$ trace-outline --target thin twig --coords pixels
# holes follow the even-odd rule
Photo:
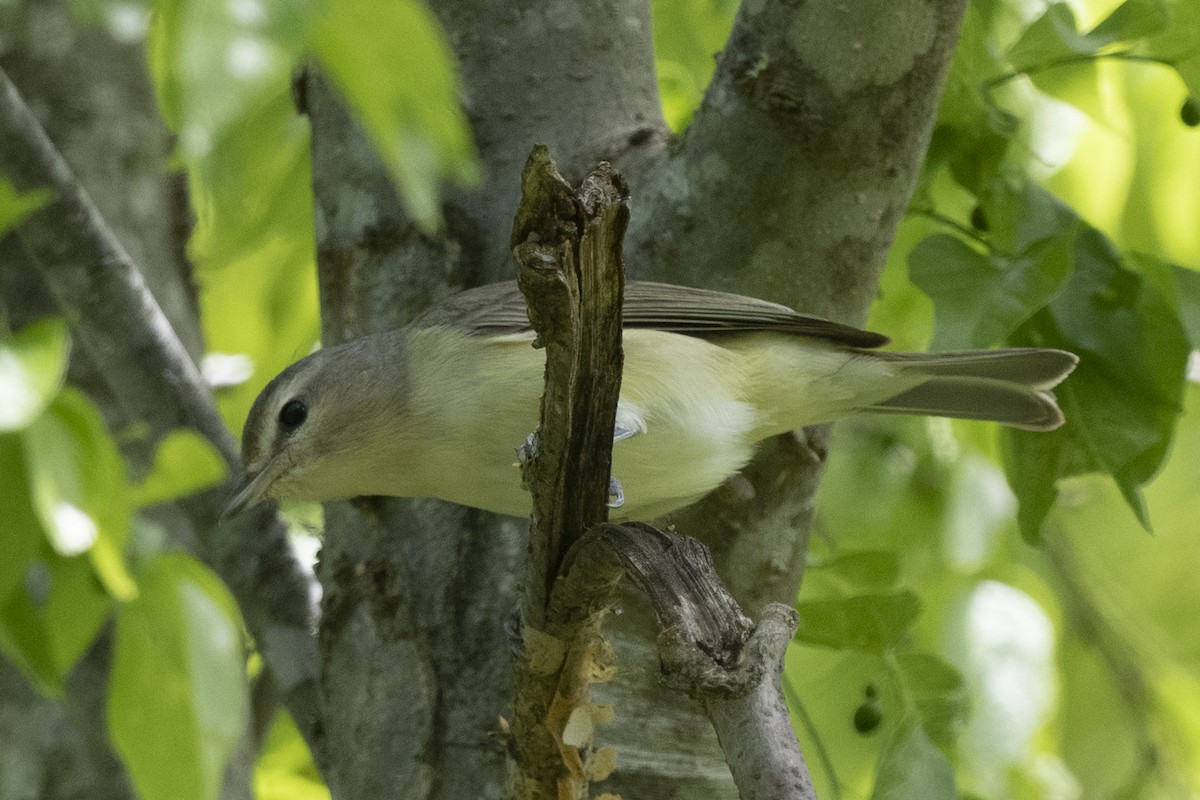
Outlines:
[[[831,756],[816,726],[803,701],[786,671],[783,677],[783,690],[790,705],[797,715],[812,741],[816,751],[816,756],[825,772],[829,777],[832,796],[829,800],[841,800],[844,794],[842,784],[834,766]]]

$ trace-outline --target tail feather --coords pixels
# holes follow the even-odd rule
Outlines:
[[[1058,350],[1025,348],[1019,349],[931,354],[875,354],[898,365],[904,373],[928,376],[928,380],[864,409],[875,412],[929,415],[993,421],[1019,428],[1038,431],[1052,430],[1062,425],[1065,420],[1050,389],[1057,385],[1073,370],[1078,360],[1073,354]]]

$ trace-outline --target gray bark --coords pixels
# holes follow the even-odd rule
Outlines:
[[[500,798],[504,790],[506,749],[500,722],[510,695],[511,667],[505,621],[517,612],[516,581],[525,543],[525,523],[432,501],[367,500],[326,506],[326,537],[318,573],[324,587],[320,636],[322,699],[330,710],[324,733],[330,768],[325,775],[337,797]],[[313,171],[321,310],[327,345],[407,322],[429,302],[468,282],[461,240],[453,235],[423,236],[407,218],[371,146],[316,70],[304,77],[306,105],[312,123]]]
[[[483,168],[483,186],[473,191],[450,189],[448,217],[454,238],[463,242],[466,286],[511,278],[514,273],[509,250],[509,236],[519,197],[521,169],[534,143],[546,144],[564,178],[574,186],[602,160],[613,162],[632,185],[665,149],[667,131],[659,102],[648,0],[598,0],[578,3],[510,2],[503,0],[432,0],[431,4],[446,31],[460,68],[465,106]]]
[[[696,121],[677,150],[669,154],[654,81],[648,4],[642,0],[616,0],[579,4],[500,3],[496,0],[433,2],[461,65],[465,103],[483,165],[484,185],[477,190],[449,189],[444,231],[421,236],[406,217],[369,145],[319,77],[308,78],[323,313],[327,344],[406,322],[430,301],[455,289],[512,276],[508,246],[522,162],[534,143],[546,143],[568,179],[576,179],[602,159],[612,160],[631,184],[632,217],[627,249],[631,275],[742,291],[843,320],[862,321],[924,153],[965,0],[748,1],[742,9]],[[524,524],[428,502],[371,501],[330,506],[321,575],[327,591],[322,630],[323,694],[333,713],[328,727],[335,793],[346,799],[401,786],[410,798],[497,797],[503,786],[503,743],[494,721],[507,714],[511,668],[502,623],[518,603],[514,575],[524,543]],[[712,546],[718,570],[742,606],[759,609],[769,601],[792,602],[802,574],[813,497],[824,461],[827,429],[817,429],[770,442],[745,476],[675,520]],[[603,787],[630,797],[732,797],[737,793],[707,720],[695,703],[659,684],[652,618],[637,611],[620,616],[610,628],[621,665],[617,680],[595,693],[619,703],[614,724],[600,727],[601,742],[618,746],[618,771]]]

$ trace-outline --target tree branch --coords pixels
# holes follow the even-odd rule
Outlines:
[[[544,146],[537,146],[522,173],[523,198],[514,222],[512,240],[518,263],[518,280],[526,297],[538,345],[546,349],[546,384],[539,427],[531,443],[525,472],[534,499],[523,616],[524,656],[517,665],[514,728],[518,767],[517,798],[587,798],[589,782],[607,776],[606,761],[592,752],[590,730],[598,712],[588,701],[588,685],[606,675],[607,643],[599,636],[599,626],[611,603],[619,574],[572,571],[571,591],[564,592],[559,584],[566,553],[591,524],[606,520],[612,445],[622,366],[621,332],[624,268],[622,242],[628,215],[628,188],[607,163],[586,178],[578,191],[572,191],[558,173]]]
[[[784,656],[798,622],[795,610],[781,603],[766,606],[757,625],[752,624],[719,579],[707,548],[695,539],[661,531],[642,523],[599,526],[586,542],[588,547],[602,545],[648,598],[661,628],[659,647],[661,667],[667,682],[698,699],[715,730],[742,800],[813,800],[816,796],[789,717],[780,682]]]
[[[218,413],[208,388],[146,287],[138,271],[8,79],[0,71],[0,152],[4,153],[10,180],[20,189],[47,187],[54,192],[53,202],[21,223],[17,231],[84,350],[106,379],[126,418],[146,422],[151,442],[173,429],[187,426],[199,432],[218,449],[235,475],[239,469],[236,445]],[[226,485],[182,500],[181,506],[200,537],[207,560],[233,590],[247,624],[282,689],[283,698],[319,762],[320,713],[315,690],[316,660],[311,582],[291,552],[283,523],[267,509],[218,526],[220,511],[235,482],[231,479]]]

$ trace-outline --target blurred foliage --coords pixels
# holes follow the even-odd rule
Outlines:
[[[55,698],[64,695],[68,675],[105,625],[115,618],[115,647],[108,701],[110,734],[143,797],[216,798],[230,751],[243,732],[246,703],[244,653],[240,615],[221,581],[192,557],[167,551],[161,536],[149,535],[150,523],[133,518],[133,508],[184,497],[225,478],[223,461],[191,432],[175,431],[163,439],[143,484],[132,487],[121,455],[98,410],[79,391],[63,385],[69,349],[65,323],[47,318],[0,337],[0,403],[6,409],[0,423],[0,508],[5,509],[0,566],[0,653],[22,670],[39,690]]]
[[[1200,390],[1186,380],[1189,356],[1200,342],[1200,0],[972,0],[910,215],[899,229],[870,325],[893,336],[897,350],[1052,344],[1080,354],[1080,368],[1058,393],[1070,423],[1050,436],[1003,431],[979,423],[893,418],[857,418],[840,424],[826,474],[800,607],[802,622],[784,679],[821,798],[1160,798],[1200,794],[1200,536],[1195,464],[1200,463]],[[145,39],[161,110],[179,141],[174,166],[186,173],[196,221],[188,252],[196,266],[209,353],[202,364],[231,430],[239,430],[254,397],[271,376],[316,345],[319,337],[307,123],[293,108],[288,79],[305,55],[323,66],[364,121],[415,219],[435,227],[439,183],[475,176],[446,43],[422,4],[256,0],[207,3],[72,0],[79,20]],[[178,551],[141,510],[222,480],[221,460],[192,434],[177,431],[162,442],[150,476],[133,486],[98,411],[63,383],[69,349],[62,322],[48,319],[0,337],[0,545],[0,650],[46,694],[61,695],[72,666],[112,618],[116,649],[109,704],[111,734],[143,798],[214,798],[225,761],[246,718],[246,644],[236,610],[216,577]],[[737,6],[735,0],[654,0],[655,43],[666,118],[680,132],[698,107]],[[258,797],[328,798],[294,725],[279,713],[263,746],[254,783]],[[44,193],[17,195],[0,179],[0,232],[42,206]]]
[[[1196,88],[1200,3],[1145,0],[1062,5],[975,0],[969,10],[931,147],[909,217],[900,227],[870,324],[895,336],[897,349],[977,347],[995,344],[1059,346],[1081,355],[1079,370],[1058,390],[1069,424],[1047,437],[967,422],[857,419],[839,426],[824,482],[810,570],[799,602],[850,603],[879,590],[877,578],[831,581],[829,566],[860,552],[891,553],[900,567],[884,571],[897,589],[914,591],[923,605],[918,621],[896,620],[905,635],[882,653],[861,653],[861,637],[877,637],[878,617],[867,617],[836,646],[797,646],[787,675],[811,725],[801,727],[807,745],[822,797],[866,796],[887,777],[898,731],[909,731],[919,678],[894,668],[898,656],[936,654],[965,687],[940,731],[918,716],[936,750],[910,751],[930,769],[943,757],[954,767],[958,796],[988,798],[1188,797],[1200,790],[1200,632],[1194,624],[1200,593],[1193,579],[1200,543],[1195,535],[1200,503],[1193,472],[1200,444],[1200,391],[1186,381],[1189,353],[1200,346],[1196,324],[1200,250],[1200,137],[1180,115]],[[866,686],[878,687],[879,729],[867,739],[853,725]],[[1018,531],[1041,547],[1022,546]],[[1141,534],[1153,520],[1155,537]]]

